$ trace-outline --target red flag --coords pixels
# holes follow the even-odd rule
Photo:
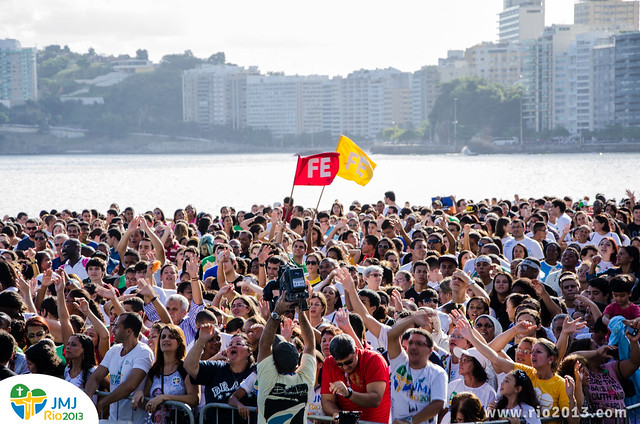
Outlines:
[[[323,186],[330,185],[333,181],[339,169],[339,153],[335,152],[327,152],[305,157],[298,156],[298,160],[296,172],[294,180],[294,185]]]

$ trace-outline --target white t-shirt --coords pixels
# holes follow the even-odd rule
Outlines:
[[[153,362],[153,354],[150,348],[145,344],[139,342],[130,352],[123,356],[120,355],[123,345],[117,344],[107,351],[100,365],[105,367],[109,370],[110,382],[110,391],[113,392],[122,382],[126,380],[133,369],[140,369],[147,374]],[[148,414],[144,409],[138,408],[134,411],[132,410],[131,401],[126,398],[110,405],[110,418],[116,420],[133,420],[134,424],[145,424],[148,419]],[[139,385],[132,391],[143,390],[145,383],[144,377]]]
[[[544,255],[541,248],[540,244],[536,241],[530,238],[525,236],[522,240],[518,241],[514,239],[507,243],[504,247],[504,254],[506,258],[510,261],[513,259],[512,254],[513,247],[518,244],[523,244],[526,248],[528,252],[529,256],[534,257],[540,260],[544,260]]]
[[[492,402],[496,400],[496,391],[486,382],[481,386],[477,388],[473,388],[465,385],[464,378],[459,378],[449,383],[447,400],[450,406],[451,401],[456,394],[464,392],[470,392],[477,396],[484,408],[485,408]]]
[[[418,413],[433,401],[441,400],[446,402],[447,384],[447,376],[445,371],[440,367],[428,361],[426,366],[421,369],[414,369],[409,366],[409,358],[403,349],[396,358],[390,360],[391,415],[393,420],[404,419]],[[424,423],[431,424],[436,423],[436,416]]]
[[[598,247],[601,240],[606,237],[610,237],[613,239],[617,246],[621,246],[621,241],[617,233],[611,232],[608,233],[604,235],[601,235],[596,232],[593,232],[590,237],[590,244],[594,244],[597,248]]]
[[[84,372],[80,372],[75,378],[72,378],[69,373],[70,369],[68,365],[64,370],[64,378],[66,381],[71,383],[80,389],[84,390],[85,383],[84,376]],[[97,367],[95,366],[88,371],[87,380]]]

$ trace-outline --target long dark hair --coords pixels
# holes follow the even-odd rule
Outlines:
[[[94,347],[93,340],[88,336],[84,334],[79,333],[75,333],[70,337],[76,337],[81,345],[83,350],[83,353],[80,366],[82,371],[82,387],[84,387],[90,375],[91,369],[96,366],[95,348]],[[71,369],[71,362],[66,365]]]
[[[62,378],[64,375],[64,366],[61,359],[57,354],[54,342],[49,339],[42,339],[37,343],[29,347],[25,352],[26,359],[33,363],[36,366],[38,374],[48,375]]]
[[[176,354],[176,358],[178,362],[178,368],[182,376],[183,363],[186,352],[186,343],[183,331],[179,326],[172,324],[167,324],[162,327],[159,332],[158,341],[156,347],[155,360],[148,373],[149,377],[161,376],[161,379],[164,375],[164,355],[161,349],[161,337],[163,331],[167,330],[171,333],[172,337],[176,339],[178,343]]]
[[[529,405],[535,409],[539,404],[532,382],[526,373],[521,370],[512,370],[509,374],[513,375],[516,387],[521,387],[521,391],[517,394],[517,403],[519,404],[524,403]],[[498,400],[496,409],[506,409],[509,400],[503,396]]]

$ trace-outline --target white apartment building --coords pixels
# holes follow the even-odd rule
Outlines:
[[[329,78],[324,76],[249,75],[246,79],[246,104],[247,126],[258,129],[268,129],[276,139],[288,135],[295,135],[317,133],[323,131],[323,107],[324,95]]]
[[[28,100],[37,100],[38,94],[37,85],[36,48],[22,48],[19,41],[11,39],[0,40],[0,103],[8,107],[24,104]]]
[[[503,11],[499,13],[499,41],[504,42],[514,42],[532,39],[537,39],[542,33],[544,29],[545,16],[545,5],[544,0],[505,0]]]
[[[205,128],[218,125],[229,125],[237,129],[246,126],[245,88],[247,75],[253,75],[258,73],[258,69],[254,67],[247,69],[233,65],[224,65],[202,65],[194,69],[184,71],[182,80],[183,90],[183,121],[188,122],[194,122]]]

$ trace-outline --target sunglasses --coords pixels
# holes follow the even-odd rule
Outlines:
[[[388,245],[378,245],[378,248],[390,249],[390,246]]]
[[[307,260],[306,265],[318,265],[318,262],[314,261],[308,261]]]
[[[38,228],[36,227],[26,227],[26,230],[29,231],[34,231]]]
[[[438,239],[431,239],[433,240],[429,240],[428,239],[427,244],[436,244],[440,243],[440,240]]]
[[[352,364],[354,360],[353,358],[350,359],[346,361],[342,362],[340,362],[336,361],[336,365],[339,367],[343,367],[348,366]]]

